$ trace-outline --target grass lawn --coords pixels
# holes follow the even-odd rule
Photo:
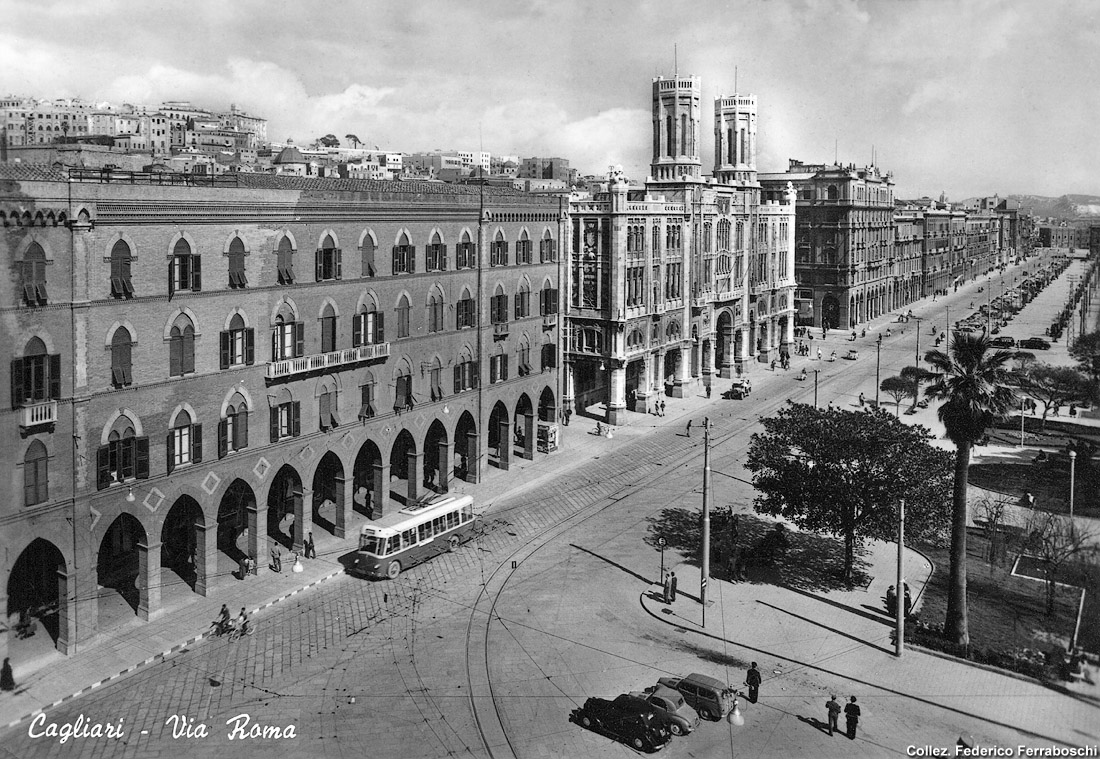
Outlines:
[[[972,530],[968,536],[968,616],[971,650],[994,649],[1011,653],[1015,649],[1031,648],[1048,651],[1056,644],[1067,646],[1073,634],[1079,598],[1079,589],[1058,587],[1054,613],[1047,615],[1045,583],[1011,575],[1012,566],[1017,554],[1010,549],[992,565],[988,560],[990,542],[981,532]],[[949,547],[920,547],[935,563],[935,571],[923,595],[919,616],[925,624],[941,625],[945,619],[949,582]]]

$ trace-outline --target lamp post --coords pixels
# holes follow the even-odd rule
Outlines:
[[[815,380],[814,381],[814,404],[816,410],[818,407],[818,376],[820,370],[814,369]]]
[[[899,659],[903,654],[904,644],[905,603],[904,588],[904,536],[905,502],[902,498],[899,504],[898,541],[896,592],[896,631],[895,654]]]
[[[710,572],[710,512],[709,508],[711,485],[711,472],[709,452],[709,417],[704,417],[704,464],[703,497],[702,546],[701,565],[701,576],[700,597],[702,608],[702,625],[705,629],[705,612],[707,604],[707,585]]]
[[[1074,508],[1075,462],[1077,455],[1075,450],[1069,451],[1070,465],[1070,481],[1069,504],[1069,516],[1073,518]]]
[[[876,341],[876,373],[875,396],[875,406],[877,411],[879,405],[879,395],[880,373],[880,359],[882,339],[882,334],[880,333]],[[919,331],[919,322],[918,324],[918,333]],[[815,407],[816,405],[816,398],[815,400]]]

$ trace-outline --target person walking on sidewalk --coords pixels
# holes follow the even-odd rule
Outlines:
[[[865,403],[865,397],[863,393],[861,391],[858,398],[858,402],[860,407],[863,407]]]
[[[690,418],[687,422],[686,429],[686,433],[687,437],[691,438],[692,421]]]
[[[746,678],[745,683],[748,688],[748,700],[752,703],[756,703],[758,699],[759,689],[761,682],[761,676],[756,662],[752,662],[750,667],[746,674]]]
[[[709,383],[706,386],[706,395],[707,399],[711,398],[712,391],[712,387]]]
[[[15,690],[15,684],[13,672],[9,658],[4,658],[2,666],[0,669],[0,690],[9,692]]]
[[[309,531],[307,539],[304,546],[306,558],[311,558],[316,559],[316,555],[314,539],[311,531]]]
[[[677,595],[677,579],[674,572],[670,572],[670,603],[675,602]]]
[[[664,417],[665,415],[665,410],[666,406],[665,402],[662,398],[658,403],[659,409],[659,416]]]
[[[861,710],[857,703],[857,696],[851,696],[850,701],[844,708],[846,718],[847,736],[851,741],[855,739],[858,722],[861,715]]]
[[[281,573],[281,554],[277,547],[273,546],[271,551],[273,572]]]
[[[663,584],[664,603],[667,605],[672,603],[672,580],[670,574],[666,574]]]
[[[837,702],[835,694],[831,694],[829,699],[826,704],[829,729],[829,735],[833,736],[835,732],[839,732],[838,721],[841,710],[840,702]]]

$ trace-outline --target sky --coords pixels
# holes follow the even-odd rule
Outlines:
[[[583,173],[602,174],[615,164],[640,181],[650,172],[651,84],[654,75],[694,74],[702,78],[703,173],[713,167],[713,100],[719,95],[755,93],[758,105],[758,171],[783,171],[791,157],[807,162],[875,163],[894,175],[897,197],[947,196],[952,199],[995,194],[1100,194],[1100,152],[1093,138],[1100,120],[1100,4],[1092,0],[497,0],[192,0],[170,3],[159,0],[0,0],[0,94],[148,103],[182,99],[216,110],[233,103],[269,120],[269,139],[307,144],[324,134],[356,134],[366,146],[408,153],[432,149],[485,150],[495,154],[564,157]]]

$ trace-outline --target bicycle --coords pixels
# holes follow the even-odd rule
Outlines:
[[[255,630],[255,626],[250,622],[244,622],[243,629],[234,623],[229,631],[229,642],[235,642],[245,635],[250,636],[254,634]]]
[[[224,622],[220,619],[212,621],[208,634],[214,637],[219,637],[231,633],[234,627],[232,621]]]

